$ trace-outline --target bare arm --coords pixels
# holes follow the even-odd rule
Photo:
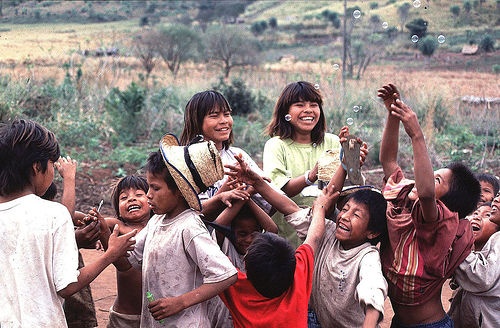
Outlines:
[[[150,303],[148,307],[154,319],[158,320],[166,318],[192,306],[207,300],[219,294],[237,281],[237,274],[234,275],[220,282],[214,283],[206,283],[191,291],[176,297],[160,298]]]
[[[58,291],[58,295],[64,298],[67,298],[93,281],[107,266],[126,253],[127,250],[132,250],[136,240],[133,238],[137,232],[136,230],[122,236],[118,236],[118,227],[115,227],[109,241],[109,247],[107,251],[93,262],[81,268],[80,273],[78,277],[78,281],[70,284],[63,289]]]
[[[370,305],[367,305],[365,313],[365,317],[362,328],[376,328],[379,320],[380,314],[380,312]]]
[[[307,234],[304,244],[310,245],[314,253],[316,253],[320,243],[325,231],[325,218],[326,214],[332,207],[338,198],[339,193],[333,184],[329,183],[322,191],[322,192],[315,200],[312,207],[312,218]]]
[[[297,195],[305,188],[310,185],[306,182],[305,175],[301,175],[291,179],[281,188],[289,197],[293,197]],[[308,175],[308,180],[313,183],[317,180],[318,164],[317,166],[317,162],[311,171],[303,173]]]
[[[76,223],[75,217],[76,199],[76,176],[77,162],[68,156],[66,157],[60,157],[54,165],[63,179],[63,189],[61,198],[61,202],[69,211],[74,223]]]
[[[394,172],[398,169],[397,157],[399,145],[398,146],[399,138],[399,123],[400,121],[398,117],[391,114],[392,110],[391,105],[396,103],[396,99],[400,99],[400,95],[395,85],[389,84],[384,86],[378,90],[378,97],[382,98],[385,106],[388,112],[386,124],[384,128],[380,148],[379,159],[382,165],[382,166],[386,180]]]
[[[427,150],[424,136],[415,112],[401,100],[397,99],[395,104],[391,104],[392,114],[402,122],[406,132],[411,139],[413,151],[414,165],[415,184],[417,191],[419,200],[422,208],[424,221],[429,222],[437,220],[437,208],[435,196],[435,190],[434,173],[430,157]]]
[[[227,165],[225,166],[231,170],[227,174],[234,177],[240,182],[251,186],[270,204],[278,211],[286,215],[293,213],[299,210],[299,206],[288,197],[280,193],[273,188],[260,176],[248,166],[240,156],[235,156],[236,159],[240,165]]]
[[[272,219],[262,208],[257,205],[254,201],[250,200],[248,204],[253,213],[254,213],[255,217],[259,224],[265,231],[274,233],[278,233],[278,228],[276,224]]]

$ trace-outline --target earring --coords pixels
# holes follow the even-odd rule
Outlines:
[[[290,114],[286,114],[284,117],[285,121],[289,122],[290,120],[291,122],[291,115]]]

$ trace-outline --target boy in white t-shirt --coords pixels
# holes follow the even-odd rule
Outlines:
[[[118,237],[117,226],[110,235],[108,250],[94,262],[78,269],[78,252],[73,223],[68,209],[62,204],[40,198],[48,189],[54,179],[54,164],[60,157],[60,149],[54,134],[36,122],[20,119],[4,125],[0,128],[0,222],[0,234],[2,242],[0,249],[0,267],[2,271],[0,278],[0,327],[67,327],[63,309],[63,300],[90,283],[110,264],[131,249],[136,230]]]
[[[163,137],[160,143],[160,150],[150,154],[145,167],[146,176],[149,187],[147,195],[149,206],[155,214],[138,234],[136,246],[128,258],[123,258],[114,265],[121,271],[142,269],[143,303],[141,317],[141,327],[159,327],[163,325],[181,327],[210,327],[207,311],[207,300],[217,295],[236,281],[236,269],[212,238],[200,217],[201,203],[197,195],[223,176],[223,168],[217,151],[212,142],[199,142],[181,148],[175,136],[168,134]]]

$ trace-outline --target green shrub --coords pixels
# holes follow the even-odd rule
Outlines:
[[[219,83],[213,86],[214,89],[222,93],[226,98],[231,106],[233,115],[245,115],[250,113],[254,111],[258,106],[259,101],[257,97],[247,87],[244,81],[240,78],[235,78],[231,80],[231,84],[229,85],[220,77]]]
[[[500,64],[494,64],[492,67],[492,69],[493,73],[498,74],[500,74]]]
[[[494,52],[495,50],[495,42],[494,38],[490,35],[488,34],[484,34],[486,35],[483,35],[479,43],[479,49],[480,49],[485,52]]]
[[[146,91],[134,82],[133,82],[128,86],[127,90],[121,91],[117,88],[113,88],[104,100],[104,106],[109,117],[108,123],[113,128],[117,138],[113,141],[117,142],[120,141],[125,143],[135,141],[140,134],[142,130],[137,128],[137,124],[140,120],[140,115],[145,103]]]

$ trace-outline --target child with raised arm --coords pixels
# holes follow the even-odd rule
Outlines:
[[[325,225],[326,231],[318,246],[315,256],[313,285],[309,306],[309,327],[341,327],[376,327],[383,318],[385,299],[387,295],[387,284],[382,273],[377,243],[386,238],[386,223],[385,212],[387,203],[381,193],[369,186],[360,186],[341,193],[343,200],[336,221],[326,220]],[[242,161],[240,169],[245,183],[252,185],[279,211],[285,215],[285,219],[297,232],[300,238],[308,238],[312,216],[311,208],[301,209],[287,197],[262,188],[261,179],[256,173],[249,170]],[[340,164],[329,184],[337,191],[341,189],[346,176],[345,171]]]
[[[381,255],[383,270],[389,285],[389,296],[395,315],[392,322],[392,327],[416,327],[425,324],[434,327],[452,327],[451,320],[444,310],[441,298],[441,287],[471,251],[473,243],[472,230],[469,221],[463,219],[476,208],[480,193],[480,184],[469,168],[459,163],[453,163],[434,172],[427,150],[424,135],[414,111],[401,100],[397,88],[390,83],[378,90],[378,96],[383,99],[388,113],[382,138],[379,157],[383,168],[385,185],[382,192],[388,201],[387,220],[389,241],[381,249]],[[397,161],[400,122],[411,141],[414,160],[414,181],[406,179]]]
[[[126,233],[134,229],[141,231],[147,224],[152,215],[148,203],[147,193],[148,191],[148,183],[144,177],[135,175],[128,175],[118,180],[112,189],[111,200],[116,216],[103,218],[98,212],[93,209],[89,212],[90,216],[97,216],[104,226],[110,228],[118,224],[120,234]],[[109,312],[109,320],[106,328],[136,327],[140,326],[143,293],[142,288],[142,278],[141,271],[137,270],[130,270],[124,271],[116,270],[117,291],[117,295],[113,304]]]
[[[160,142],[160,150],[150,154],[145,167],[146,176],[149,187],[147,195],[149,206],[155,214],[138,234],[136,248],[126,257],[115,263],[118,270],[142,270],[142,298],[141,327],[159,327],[163,325],[173,327],[210,327],[205,301],[221,292],[236,281],[236,270],[227,257],[221,251],[218,245],[210,236],[200,216],[201,205],[198,194],[223,176],[223,167],[214,144],[210,142],[195,143],[185,147],[180,147],[175,135],[165,135]],[[152,296],[155,300],[148,300],[147,296]]]
[[[219,92],[215,90],[207,90],[194,94],[186,105],[184,113],[184,128],[181,135],[180,140],[181,145],[187,145],[195,138],[201,135],[206,141],[213,141],[219,153],[223,164],[235,164],[234,155],[241,154],[252,168],[258,171],[262,172],[258,166],[244,150],[233,145],[234,140],[232,110],[226,98]],[[202,212],[206,220],[212,221],[227,207],[231,207],[233,202],[240,200],[245,200],[249,198],[250,194],[241,188],[229,188],[227,185],[227,177],[224,176],[206,191],[199,195],[200,199],[203,204]],[[270,205],[266,202],[257,194],[252,194],[251,199],[268,213],[272,211]]]
[[[233,203],[231,207],[227,207],[216,219],[213,223],[206,223],[215,227],[213,233],[223,253],[227,255],[235,267],[245,273],[244,257],[248,248],[258,234],[264,232],[278,233],[278,228],[272,219],[268,214],[252,201],[248,200],[240,200]],[[215,297],[209,300],[208,311],[213,327],[220,328],[229,328],[233,327],[233,321],[229,311],[220,298],[221,297]],[[252,194],[254,189],[249,187],[245,189]]]
[[[452,319],[456,328],[500,327],[500,318],[499,314],[500,306],[500,267],[498,263],[500,256],[500,212],[498,211],[500,202],[500,194],[496,194],[492,204],[486,203],[480,206],[471,217],[473,232],[475,237],[474,250],[458,267],[454,273],[454,281],[459,287],[452,300],[448,313]]]
[[[270,138],[265,144],[263,152],[263,169],[266,175],[271,179],[273,184],[296,202],[300,206],[311,206],[315,198],[320,192],[318,188],[318,160],[327,150],[339,153],[341,148],[340,140],[337,135],[326,132],[327,126],[323,106],[323,99],[320,89],[312,83],[305,81],[298,81],[287,84],[281,93],[275,105],[271,121],[265,129]],[[279,228],[279,233],[295,245],[299,245],[299,241],[293,228],[288,225],[280,213],[276,213],[273,217]],[[367,152],[367,148],[364,144],[360,149],[361,162],[364,162]],[[341,129],[349,131],[347,125]]]
[[[0,252],[0,266],[2,270],[0,277],[0,325],[14,327],[67,327],[63,309],[63,300],[90,283],[110,264],[133,247],[135,231],[119,237],[117,226],[110,235],[108,250],[92,263],[78,269],[78,252],[73,223],[68,209],[63,204],[39,198],[47,191],[54,178],[54,163],[60,158],[60,148],[54,134],[36,122],[20,119],[2,125],[0,129],[0,210],[2,245]]]

